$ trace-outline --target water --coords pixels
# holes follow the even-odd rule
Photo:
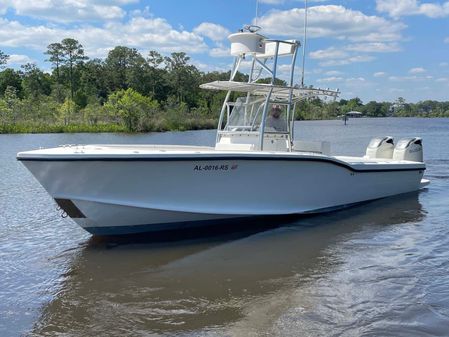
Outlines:
[[[90,134],[25,135],[0,135],[0,336],[151,336],[155,335],[202,336],[448,336],[449,330],[449,119],[351,119],[346,128],[341,121],[298,122],[297,133],[301,138],[331,140],[334,151],[343,154],[362,154],[371,136],[423,136],[427,168],[426,175],[432,182],[428,189],[420,192],[377,201],[342,211],[304,218],[265,231],[243,232],[178,242],[143,242],[109,241],[93,239],[69,219],[60,218],[51,199],[15,157],[17,151],[72,143],[172,143],[212,145],[215,134],[211,131],[138,135]]]

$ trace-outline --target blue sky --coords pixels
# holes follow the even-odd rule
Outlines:
[[[321,87],[339,88],[344,98],[359,97],[365,102],[372,100],[394,100],[401,96],[411,102],[427,99],[449,100],[449,1],[394,0],[309,0],[309,36],[307,52],[306,83]],[[228,55],[229,43],[225,37],[248,23],[254,23],[256,0],[157,0],[151,1],[129,0],[27,0],[0,0],[0,49],[11,56],[9,66],[17,68],[28,62],[36,62],[42,69],[50,70],[50,64],[46,62],[44,52],[48,44],[70,36],[84,44],[87,56],[104,58],[113,46],[122,45],[137,48],[145,57],[149,50],[157,50],[164,54],[184,50],[191,58],[191,62],[203,71],[228,70],[233,60]],[[258,22],[265,36],[302,40],[303,10],[304,0],[259,0],[259,13]]]

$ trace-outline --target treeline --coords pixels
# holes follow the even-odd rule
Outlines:
[[[199,85],[206,82],[229,79],[230,72],[202,72],[189,62],[189,57],[184,53],[173,53],[169,56],[164,56],[156,51],[151,51],[145,56],[133,48],[118,46],[111,50],[105,59],[89,59],[85,56],[83,46],[75,39],[67,38],[59,42],[50,44],[45,52],[46,60],[52,67],[52,73],[45,72],[34,64],[24,64],[19,71],[5,66],[9,56],[0,51],[0,133],[17,132],[120,131],[155,131],[215,128],[218,116],[225,93],[200,89]],[[424,101],[415,104],[407,103],[400,97],[395,103],[371,101],[364,105],[359,98],[327,103],[318,99],[301,102],[296,108],[296,119],[330,119],[354,110],[373,117],[386,116],[442,116],[449,117],[449,102]],[[238,73],[236,80],[246,81],[248,76]]]
[[[421,101],[417,103],[407,103],[401,96],[394,102],[381,102],[371,101],[365,104],[358,98],[354,98],[349,100],[342,99],[338,101],[327,103],[319,99],[315,99],[307,101],[301,102],[296,112],[297,119],[332,119],[337,118],[349,112],[354,111],[360,112],[367,117],[449,117],[449,101],[441,102],[431,100]]]
[[[89,59],[85,56],[83,46],[77,41],[69,38],[48,46],[46,53],[47,60],[52,66],[52,73],[46,73],[34,64],[25,64],[18,70],[4,67],[9,57],[0,51],[0,128],[0,132],[124,131],[154,131],[205,128],[214,128],[217,122],[218,114],[225,93],[200,90],[199,85],[204,82],[228,79],[230,73],[203,73],[189,63],[189,57],[184,53],[173,53],[169,56],[164,56],[153,50],[145,57],[133,48],[118,46],[111,50],[105,59]]]

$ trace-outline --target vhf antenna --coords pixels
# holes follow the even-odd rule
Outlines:
[[[307,8],[307,0],[305,0],[305,4],[304,21],[304,38],[302,58],[302,72],[301,83],[301,87],[304,87],[304,82],[305,62],[306,45],[307,41]]]
[[[255,22],[256,27],[257,25],[258,16],[259,6],[259,0],[256,0],[256,9]]]

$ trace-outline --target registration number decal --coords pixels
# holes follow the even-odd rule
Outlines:
[[[233,165],[227,164],[224,164],[220,165],[195,165],[193,170],[196,171],[224,171],[235,170],[239,167],[238,166],[237,164],[231,164]]]

